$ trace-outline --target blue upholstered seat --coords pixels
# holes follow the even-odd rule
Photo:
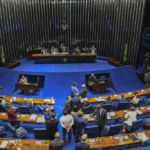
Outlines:
[[[90,123],[92,124],[87,124],[86,127],[85,131],[89,138],[92,138],[93,136],[93,138],[98,136],[98,129],[99,129],[98,125],[94,124],[96,123]]]
[[[119,133],[123,126],[122,124],[117,124],[115,125],[105,126],[104,128],[105,132],[109,135],[111,135]]]
[[[149,129],[150,127],[150,118],[145,118],[144,120],[143,118],[143,122]]]
[[[5,104],[4,106],[1,102],[0,104],[0,108],[1,112],[6,112],[6,111]]]
[[[4,126],[0,126],[0,135],[3,134],[4,130],[5,132],[5,127]]]
[[[107,110],[107,112],[111,112],[110,111],[112,108],[112,104],[103,104],[101,105],[102,107],[103,108]]]
[[[46,137],[46,128],[35,128],[33,129],[34,133],[34,137],[38,139],[45,139]]]
[[[116,110],[119,110],[128,109],[130,106],[128,102],[118,102],[117,107],[116,105]]]
[[[19,106],[20,113],[23,114],[29,114],[33,113],[32,108],[31,110],[30,106]]]
[[[141,125],[142,121],[142,119],[138,119],[140,120],[133,121],[132,126],[129,126],[129,125],[125,123],[124,125],[128,132],[132,132],[139,129]]]
[[[41,105],[37,105],[39,111],[43,114],[44,114],[44,109],[45,108],[41,107]]]
[[[17,139],[19,139],[27,135],[27,131],[22,127],[18,127],[16,130],[10,123],[6,124],[8,125],[8,127]]]
[[[88,114],[93,112],[93,105],[88,105],[90,106],[85,107],[84,112],[84,114]]]

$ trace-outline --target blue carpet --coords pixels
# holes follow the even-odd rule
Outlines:
[[[77,86],[80,91],[81,85],[85,83],[85,75],[93,73],[97,74],[104,73],[110,73],[111,78],[114,83],[115,90],[110,88],[107,89],[105,95],[111,95],[111,94],[127,92],[142,89],[147,88],[147,86],[140,82],[133,67],[132,66],[116,67],[109,65],[107,61],[103,60],[96,60],[96,63],[92,63],[72,64],[46,64],[42,65],[38,64],[34,64],[34,61],[29,61],[26,59],[21,59],[21,65],[15,68],[10,70],[1,68],[0,71],[0,85],[3,86],[3,91],[0,92],[0,95],[6,95],[24,97],[46,98],[50,98],[53,96],[56,100],[55,109],[59,119],[62,115],[63,106],[66,98],[70,93],[70,87],[75,80],[78,84]],[[15,84],[18,80],[20,74],[41,75],[45,76],[45,81],[44,88],[40,92],[36,93],[32,92],[30,96],[25,96],[19,91],[15,91]],[[28,134],[26,138],[34,139],[32,129],[36,126],[45,126],[43,125],[38,125],[22,124],[22,126],[28,129]],[[88,91],[87,97],[91,97],[103,95],[96,91]],[[72,150],[75,144],[73,139],[72,143],[65,147],[65,150]],[[5,136],[6,138],[13,138],[8,130]],[[59,130],[62,134],[61,128],[59,124]],[[36,106],[36,113],[39,113]],[[4,124],[2,121],[0,124]],[[110,122],[110,124],[114,122]]]

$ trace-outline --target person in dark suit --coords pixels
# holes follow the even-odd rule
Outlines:
[[[62,42],[59,47],[59,52],[62,53],[62,49],[64,44]]]
[[[87,99],[83,99],[82,107],[82,111],[84,111],[85,108],[90,105],[89,101]]]
[[[75,82],[73,82],[73,85],[71,87],[71,98],[74,98],[75,94],[75,93],[79,93],[79,90],[77,88],[77,83]]]
[[[78,47],[74,48],[74,53],[78,53],[77,54],[81,53],[80,49],[81,48]]]
[[[97,83],[99,81],[95,78],[97,77],[92,73],[90,77],[89,78],[88,83],[89,87],[91,87],[93,83]]]
[[[105,125],[107,125],[107,111],[104,109],[99,105],[97,105],[95,110],[93,114],[92,116],[91,114],[91,117],[96,116],[96,120],[98,125],[99,125],[99,135],[101,138],[102,134],[103,133],[101,133]]]
[[[28,103],[28,99],[26,98],[24,98],[24,103],[22,103],[22,106],[29,106],[32,110],[33,112],[34,110],[34,106],[30,103]]]
[[[85,84],[82,84],[81,94],[80,92],[81,99],[82,98],[86,98],[87,93],[87,89]]]
[[[81,138],[81,142],[76,143],[75,150],[90,150],[90,147],[87,143],[86,145],[87,134],[83,134]]]
[[[54,113],[51,113],[51,119],[47,120],[46,119],[46,123],[47,137],[48,139],[53,140],[54,138],[55,133],[59,130],[58,129],[59,120],[56,119],[56,113],[52,112]]]
[[[76,132],[76,142],[79,142],[80,141],[80,137],[85,133],[85,127],[87,123],[87,121],[86,120],[82,118],[83,114],[83,113],[80,109],[78,112],[78,115],[74,117],[74,120]]]
[[[107,96],[106,101],[102,104],[112,104],[112,101],[110,100],[110,96]]]
[[[71,105],[71,97],[69,96],[68,95],[64,105],[64,110],[65,108],[68,112],[68,114],[70,114],[72,110]]]
[[[148,139],[147,140],[142,142],[141,145],[141,146],[145,147],[146,146],[150,146],[150,132],[148,132]]]
[[[63,150],[64,145],[65,145],[63,140],[58,139],[60,138],[60,133],[58,132],[56,132],[54,136],[55,138],[55,139],[51,141],[50,146],[50,150]]]
[[[76,92],[74,98],[71,99],[71,107],[72,109],[75,104],[78,108],[78,110],[80,106],[79,106],[81,102],[78,92],[77,94]]]
[[[85,47],[82,49],[82,53],[89,53],[89,48]]]
[[[124,94],[120,94],[122,95],[118,97],[120,98],[117,99],[117,102],[128,102],[128,100],[124,98]]]

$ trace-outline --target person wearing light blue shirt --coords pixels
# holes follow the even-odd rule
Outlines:
[[[75,93],[79,93],[79,90],[77,88],[77,83],[75,82],[73,82],[73,85],[71,87],[71,98],[74,98],[75,94]]]
[[[41,53],[42,54],[46,54],[46,49],[43,47],[42,46]]]
[[[97,51],[94,45],[92,45],[92,47],[90,49],[90,53],[95,54],[97,53]]]

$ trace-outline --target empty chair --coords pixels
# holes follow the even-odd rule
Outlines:
[[[106,79],[106,77],[104,76],[100,76],[100,82],[104,82]]]
[[[112,104],[102,104],[101,107],[105,109],[106,109],[107,113],[108,111],[109,113],[112,108]]]
[[[141,125],[142,121],[142,119],[138,119],[140,120],[133,121],[132,126],[129,126],[129,125],[125,123],[124,125],[128,132],[131,132],[139,129]]]
[[[7,125],[8,127],[16,138],[18,139],[22,138],[27,135],[27,131],[22,127],[18,127],[16,130],[9,122]]]
[[[3,134],[4,130],[5,132],[5,127],[4,126],[0,126],[0,135]]]
[[[150,118],[147,118],[143,119],[143,122],[145,125],[146,126],[149,128],[150,128]]]
[[[0,104],[0,108],[1,112],[6,112],[6,111],[5,104],[4,106],[1,102]]]
[[[44,109],[45,108],[41,107],[41,105],[37,105],[39,111],[43,114],[44,114]]]
[[[88,105],[90,106],[85,107],[83,112],[85,113],[83,114],[88,114],[93,112],[93,105]]]
[[[85,130],[86,135],[87,134],[89,138],[93,138],[98,136],[98,132],[99,128],[98,125],[94,124],[96,123],[90,123],[92,124],[87,124]]]
[[[105,132],[109,135],[118,134],[121,130],[123,126],[122,124],[117,124],[115,125],[105,126],[104,128]]]
[[[119,110],[128,109],[130,105],[128,102],[118,102],[116,108],[116,110]]]
[[[23,114],[29,114],[33,113],[31,108],[29,107],[31,106],[19,106],[20,113]]]
[[[35,128],[33,129],[34,133],[34,137],[38,139],[46,139],[46,128]]]

